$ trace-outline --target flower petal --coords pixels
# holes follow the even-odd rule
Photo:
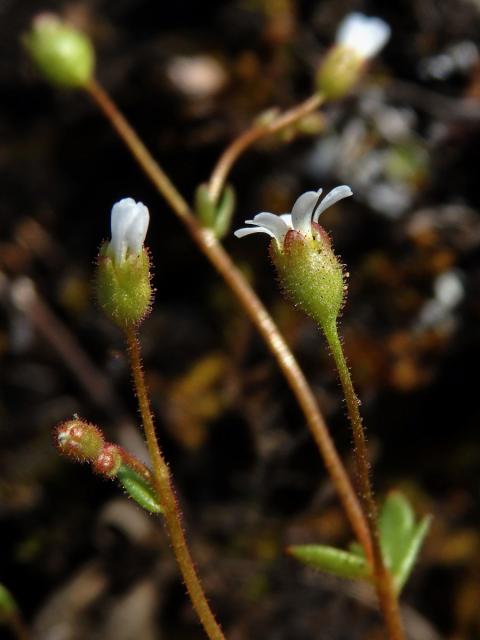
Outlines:
[[[245,222],[261,226],[271,231],[273,235],[280,244],[289,229],[286,223],[280,216],[266,212],[261,212],[254,217],[252,221],[247,221]]]
[[[133,254],[138,256],[141,252],[148,228],[149,222],[149,210],[143,203],[139,202],[135,204],[135,216],[126,230],[126,235],[127,249]]]
[[[287,213],[285,214],[281,214],[279,217],[286,223],[289,228],[289,229],[293,229],[292,216],[292,214],[291,213]]]
[[[292,217],[292,228],[307,236],[311,235],[311,220],[314,208],[322,192],[322,188],[317,191],[309,191],[304,193],[298,198],[293,206],[291,215]]]
[[[333,205],[340,200],[353,195],[353,194],[349,186],[345,185],[341,185],[333,189],[326,195],[317,208],[313,216],[313,221],[318,223],[319,216],[329,207]]]
[[[367,59],[372,57],[380,51],[389,39],[391,32],[389,25],[381,19],[376,17],[369,17],[357,12],[355,12],[346,16],[341,23],[337,31],[336,38],[337,44],[351,48],[360,56]]]
[[[131,198],[124,198],[113,205],[111,212],[111,245],[116,262],[121,262],[125,257],[127,249],[127,240],[126,235],[128,229],[135,218],[136,214],[135,208],[137,203]]]
[[[258,227],[242,228],[235,231],[234,234],[237,238],[241,238],[255,233],[266,233],[271,237],[275,237],[273,233],[269,229],[259,226]]]

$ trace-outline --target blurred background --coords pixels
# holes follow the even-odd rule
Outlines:
[[[76,413],[103,427],[108,438],[145,457],[121,334],[102,317],[91,296],[93,264],[100,242],[108,236],[111,204],[126,195],[145,202],[152,212],[148,241],[155,266],[156,304],[142,331],[146,371],[161,440],[175,477],[192,549],[212,605],[230,639],[331,640],[383,637],[370,590],[315,573],[283,555],[286,544],[347,544],[352,536],[300,411],[269,353],[227,290],[85,94],[50,89],[35,73],[18,41],[38,10],[55,10],[92,35],[98,53],[97,74],[187,199],[208,175],[222,149],[262,111],[275,105],[285,109],[309,96],[316,67],[333,40],[338,22],[353,9],[382,17],[391,25],[393,37],[353,96],[329,106],[311,123],[310,134],[263,142],[243,156],[231,175],[238,202],[233,229],[259,210],[286,212],[302,191],[348,183],[356,196],[328,211],[322,219],[351,275],[342,328],[369,435],[378,498],[396,486],[407,494],[419,515],[432,513],[435,521],[402,600],[410,639],[480,639],[479,426],[478,378],[480,294],[480,3],[476,0],[321,1],[251,0],[213,2],[134,0],[0,1],[0,359],[0,581],[11,590],[35,638],[49,640],[202,639],[158,519],[145,514],[113,485],[93,476],[89,469],[61,459],[52,445],[52,426]],[[224,243],[271,311],[307,374],[342,455],[350,461],[350,436],[339,387],[320,334],[311,321],[291,308],[280,296],[263,236],[237,240],[229,233]]]

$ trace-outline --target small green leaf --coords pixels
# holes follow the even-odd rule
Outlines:
[[[126,465],[122,464],[116,476],[117,479],[130,497],[140,506],[150,513],[162,513],[163,509],[153,488],[149,483],[134,470]]]
[[[200,184],[197,188],[195,194],[195,210],[202,226],[213,230],[217,238],[222,238],[227,234],[230,229],[232,217],[236,202],[235,193],[232,187],[228,185],[224,188],[218,202],[215,202],[210,195],[208,184]]]
[[[395,491],[388,495],[381,511],[379,523],[384,559],[389,569],[395,572],[396,568],[402,560],[405,546],[407,545],[415,525],[413,510],[404,495],[399,492]]]
[[[417,525],[413,509],[405,496],[396,490],[388,495],[380,514],[379,524],[382,549],[385,563],[392,573],[397,591],[399,592],[405,583],[413,567],[422,543],[428,530],[430,518],[426,517]]]
[[[195,210],[200,221],[204,227],[211,228],[214,226],[216,209],[215,205],[210,196],[208,185],[209,184],[203,183],[197,187],[195,194]]]
[[[232,217],[236,203],[236,197],[233,188],[228,184],[224,189],[217,208],[214,223],[214,229],[216,236],[220,239],[224,237],[230,230]]]
[[[428,514],[420,522],[415,529],[410,539],[410,544],[406,549],[402,561],[399,565],[395,575],[395,583],[398,592],[400,592],[407,580],[413,568],[418,555],[424,540],[428,532],[432,518]]]
[[[364,558],[356,554],[332,547],[323,545],[313,545],[292,546],[288,548],[288,553],[304,563],[320,570],[343,578],[354,579],[369,579],[370,575],[369,568]]]
[[[0,621],[5,621],[10,619],[17,614],[18,608],[16,603],[13,597],[7,588],[0,583]]]

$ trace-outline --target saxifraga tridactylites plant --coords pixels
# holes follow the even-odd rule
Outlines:
[[[351,13],[339,27],[336,40],[317,70],[313,95],[290,110],[260,119],[228,146],[213,169],[209,182],[199,185],[193,210],[180,194],[94,76],[94,49],[88,37],[49,13],[38,17],[23,41],[40,71],[53,84],[66,88],[85,90],[107,117],[140,166],[172,208],[199,247],[232,290],[270,348],[298,400],[357,539],[349,551],[314,544],[290,548],[290,553],[309,565],[347,578],[368,580],[375,584],[390,640],[404,639],[397,597],[410,572],[428,526],[427,518],[418,524],[407,500],[399,493],[391,493],[379,513],[370,485],[368,452],[358,404],[339,339],[337,321],[346,295],[345,275],[327,234],[318,223],[319,214],[340,200],[352,195],[349,186],[339,186],[321,199],[321,190],[300,195],[290,214],[260,213],[247,223],[253,225],[235,232],[240,237],[262,231],[271,237],[270,252],[281,284],[288,297],[319,324],[328,342],[343,387],[354,437],[359,495],[355,493],[344,466],[334,446],[319,408],[300,368],[271,317],[217,240],[228,232],[235,205],[235,191],[225,182],[234,163],[248,147],[262,138],[300,125],[304,118],[318,110],[322,103],[345,96],[360,79],[369,61],[389,39],[390,29],[382,20]],[[124,334],[151,463],[151,470],[115,444],[106,442],[99,428],[76,417],[56,427],[56,444],[63,455],[90,464],[98,474],[117,479],[132,498],[147,511],[163,514],[179,566],[194,607],[209,637],[219,640],[224,636],[208,605],[186,543],[171,477],[157,439],[143,373],[137,331],[151,308],[150,256],[143,246],[150,216],[146,207],[128,197],[113,205],[111,222],[112,240],[102,246],[97,264],[96,289],[100,307]]]

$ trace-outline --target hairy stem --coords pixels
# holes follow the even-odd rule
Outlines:
[[[110,122],[142,169],[169,204],[174,212],[184,224],[195,243],[208,259],[230,288],[257,329],[277,361],[303,412],[312,435],[319,449],[343,507],[358,541],[363,545],[368,560],[372,558],[372,546],[370,534],[366,520],[345,468],[337,453],[313,393],[291,351],[270,315],[242,274],[235,266],[213,233],[208,229],[201,227],[188,205],[153,158],[141,140],[110,98],[97,82],[91,81],[87,87],[89,94]]]
[[[306,100],[300,104],[273,119],[271,122],[255,124],[249,129],[234,140],[224,151],[218,161],[211,175],[208,185],[209,195],[214,202],[218,201],[230,170],[241,154],[250,146],[259,140],[275,133],[298,121],[305,116],[319,108],[325,99],[318,94],[314,94]]]
[[[163,513],[176,559],[193,606],[201,622],[208,637],[212,640],[226,640],[210,608],[193,563],[187,544],[182,524],[181,513],[177,502],[170,472],[157,440],[146,386],[143,371],[140,349],[136,332],[132,329],[127,329],[126,336],[133,379],[149,453],[152,464],[154,485],[163,508]]]
[[[373,570],[378,598],[388,632],[390,640],[405,640],[399,609],[398,599],[395,591],[391,574],[384,563],[379,534],[377,506],[374,497],[370,479],[370,466],[367,442],[359,409],[359,402],[354,389],[349,369],[345,358],[335,321],[331,326],[323,327],[326,338],[336,365],[346,402],[348,414],[352,429],[354,446],[354,454],[358,487],[364,511],[366,515],[372,541],[373,559]]]

